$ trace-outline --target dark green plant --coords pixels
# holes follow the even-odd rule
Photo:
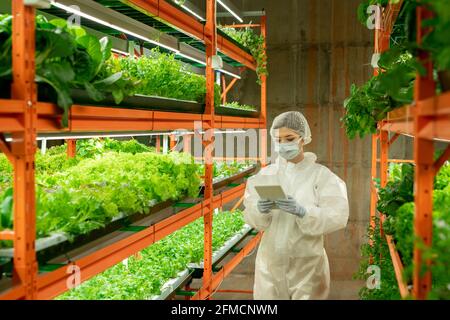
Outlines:
[[[414,182],[414,167],[410,164],[404,164],[400,166],[396,165],[391,166],[389,181],[384,188],[379,188],[379,200],[377,203],[377,210],[388,216],[394,216],[398,209],[404,204],[414,200],[413,193],[412,193]]]
[[[66,20],[56,19],[48,21],[45,17],[38,15],[36,19],[36,82],[46,84],[56,93],[58,106],[64,110],[62,125],[67,126],[68,111],[73,103],[70,92],[71,88],[80,88],[85,89],[91,98],[96,101],[104,100],[104,93],[98,89],[110,86],[122,77],[120,72],[103,77],[98,76],[105,63],[111,55],[111,41],[106,37],[99,39],[86,33],[83,28],[75,26],[69,26]],[[10,15],[0,15],[0,35],[2,51],[0,55],[0,77],[11,80],[12,64],[11,52],[12,48],[12,20]]]

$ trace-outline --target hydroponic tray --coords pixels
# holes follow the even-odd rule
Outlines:
[[[125,97],[120,104],[116,104],[112,94],[105,95],[105,99],[101,101],[96,101],[91,98],[85,90],[79,89],[71,89],[71,97],[74,103],[74,104],[104,107],[112,107],[132,109],[148,110],[177,112],[199,114],[203,114],[205,110],[205,105],[194,101],[183,100],[156,96],[150,96],[137,94],[133,96]],[[215,111],[216,115],[246,117],[259,117],[259,112],[255,111],[243,110],[222,106],[215,107]],[[39,100],[56,103],[57,99],[53,91],[46,86],[40,85],[39,88]]]
[[[233,116],[249,118],[257,118],[259,117],[259,113],[258,111],[246,110],[234,108],[227,107],[222,105],[223,106],[219,106],[215,107],[215,113],[216,115],[229,116]]]
[[[176,278],[171,279],[164,284],[161,289],[161,294],[156,296],[152,296],[149,300],[165,300],[169,297],[181,286],[191,277],[193,271],[189,270],[190,269],[186,269],[178,273]]]
[[[73,89],[71,92],[71,96],[74,102],[74,103],[82,105],[105,106],[111,107],[112,106],[116,106],[119,108],[129,108],[151,110],[180,112],[197,113],[202,113],[204,109],[204,105],[193,101],[182,100],[170,98],[165,98],[154,96],[149,96],[137,94],[129,97],[125,97],[120,104],[116,104],[112,95],[108,94],[102,102],[96,102],[90,98],[86,91],[77,89]]]

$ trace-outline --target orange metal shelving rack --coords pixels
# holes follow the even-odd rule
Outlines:
[[[415,89],[414,104],[401,108],[389,113],[387,120],[380,122],[378,133],[372,137],[371,221],[373,226],[376,211],[377,191],[373,181],[377,176],[377,162],[380,162],[380,187],[386,186],[388,175],[388,162],[415,162],[414,192],[415,204],[414,234],[428,246],[432,246],[432,211],[433,183],[435,175],[440,168],[450,156],[450,144],[438,161],[433,160],[435,140],[450,142],[450,93],[445,93],[436,97],[436,88],[433,76],[433,65],[426,53],[422,52],[419,57],[428,72],[425,76],[417,75]],[[412,297],[421,300],[426,299],[432,283],[430,270],[421,276],[421,267],[424,263],[430,266],[430,261],[423,261],[422,252],[417,244],[415,244],[413,261],[414,265],[412,290],[409,289],[403,278],[404,267],[391,235],[386,237],[400,292],[402,298]],[[383,19],[383,30],[377,30],[375,34],[375,52],[380,53],[389,49],[390,34],[402,4],[402,0],[396,4],[390,5],[384,10]],[[401,134],[414,138],[414,161],[388,159],[389,148]],[[417,10],[417,20],[418,30],[417,41],[419,45],[428,30],[422,26],[422,21],[430,17],[431,13],[424,8],[419,6]],[[380,144],[380,159],[378,159],[378,140]],[[389,132],[393,133],[393,137],[389,137]],[[380,217],[383,222],[384,216]]]
[[[149,111],[74,105],[70,110],[68,128],[62,130],[59,124],[61,113],[54,104],[37,101],[37,87],[34,81],[35,73],[35,9],[24,4],[24,0],[13,0],[12,5],[13,25],[13,70],[12,99],[0,100],[0,149],[12,163],[14,168],[14,230],[0,232],[0,240],[14,240],[14,267],[12,284],[0,289],[0,299],[51,299],[67,290],[67,266],[42,274],[38,273],[35,248],[35,177],[34,164],[38,132],[126,131],[130,128],[136,131],[195,129],[194,122],[201,122],[203,129],[211,129],[204,136],[205,160],[213,159],[214,128],[260,129],[260,162],[266,165],[266,77],[262,76],[261,95],[261,110],[259,118],[250,118],[218,116],[214,112],[214,73],[211,58],[218,50],[252,70],[256,70],[256,63],[252,56],[216,33],[216,0],[207,0],[207,21],[205,26],[190,16],[163,0],[128,0],[134,6],[149,13],[206,43],[206,70],[207,90],[205,114],[191,114],[171,112]],[[143,230],[103,247],[71,263],[81,269],[81,282],[86,280],[125,259],[200,217],[204,217],[205,229],[205,265],[203,283],[195,299],[208,299],[221,282],[245,256],[255,248],[262,236],[258,233],[218,274],[212,274],[212,226],[213,210],[242,197],[245,190],[245,183],[226,190],[219,194],[214,194],[212,164],[206,164],[205,189],[203,201]],[[261,19],[261,33],[266,36],[265,15]],[[2,133],[11,133],[12,140],[9,144]],[[73,156],[75,148],[72,143],[68,156]],[[235,81],[223,90],[228,91]]]

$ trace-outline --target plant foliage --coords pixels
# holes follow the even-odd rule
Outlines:
[[[203,219],[200,218],[145,249],[139,254],[129,258],[126,264],[118,264],[58,297],[57,300],[121,300],[148,299],[161,293],[161,288],[165,282],[176,277],[178,273],[186,269],[189,263],[199,263],[203,258],[204,236],[204,228]],[[242,229],[244,222],[242,212],[223,212],[214,215],[213,224],[212,247],[214,251],[218,250],[225,242]]]

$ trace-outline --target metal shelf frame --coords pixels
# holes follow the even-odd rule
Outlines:
[[[389,148],[401,134],[414,138],[414,161],[415,166],[414,189],[415,206],[414,229],[415,237],[421,239],[426,246],[430,247],[432,243],[432,225],[433,183],[435,175],[441,167],[450,156],[450,144],[444,153],[436,162],[433,158],[435,141],[450,142],[450,93],[445,93],[436,97],[436,85],[433,78],[433,65],[426,52],[421,52],[419,58],[428,72],[425,76],[418,75],[416,80],[414,101],[413,105],[403,107],[389,113],[388,118],[378,124],[378,133],[372,136],[372,180],[378,177],[377,170],[377,162],[380,162],[380,184],[382,188],[386,186],[388,179],[388,162],[412,162],[408,160],[403,160],[388,159]],[[413,269],[413,283],[412,290],[409,289],[403,278],[404,267],[399,254],[396,249],[392,237],[384,234],[382,226],[385,217],[381,212],[380,229],[388,244],[401,297],[406,298],[412,295],[413,299],[422,300],[426,299],[432,284],[431,271],[421,274],[421,268],[424,263],[430,267],[431,261],[423,261],[422,252],[416,241],[414,246]],[[398,3],[389,5],[383,12],[383,30],[375,30],[375,53],[381,53],[389,49],[389,42],[392,29],[402,5],[402,0]],[[420,5],[417,9],[417,42],[420,43],[429,30],[422,26],[422,21],[431,17],[433,14]],[[372,226],[374,226],[378,196],[376,188],[372,184],[370,213]],[[375,75],[383,71],[375,69]]]
[[[0,232],[0,240],[12,240],[14,244],[13,277],[10,283],[0,289],[0,299],[50,299],[68,290],[67,282],[72,275],[67,273],[67,265],[46,273],[39,273],[35,249],[36,225],[35,172],[35,157],[38,133],[57,133],[96,132],[137,131],[162,131],[183,129],[196,129],[194,122],[201,122],[203,130],[211,128],[202,134],[205,153],[204,197],[203,201],[151,226],[97,250],[70,263],[81,271],[80,278],[84,281],[116,264],[200,217],[204,217],[205,231],[205,241],[203,285],[196,297],[207,299],[221,282],[248,253],[255,248],[261,237],[261,232],[217,274],[212,273],[212,227],[213,211],[227,203],[242,198],[245,191],[245,183],[224,191],[219,194],[214,194],[213,182],[214,128],[244,129],[248,128],[263,129],[260,135],[260,161],[262,165],[267,165],[266,106],[266,76],[262,76],[260,118],[245,118],[214,115],[214,100],[215,71],[212,65],[212,56],[216,55],[218,50],[252,70],[256,70],[256,63],[251,55],[217,33],[216,16],[216,0],[206,0],[207,10],[205,25],[176,7],[163,0],[127,0],[126,2],[189,35],[203,41],[206,46],[206,106],[204,114],[195,114],[74,105],[70,111],[68,128],[62,129],[59,124],[62,112],[53,104],[37,101],[37,86],[34,81],[35,75],[35,8],[25,4],[25,0],[13,0],[12,4],[13,26],[12,50],[13,54],[13,80],[11,88],[11,99],[0,99],[0,149],[8,158],[14,166],[14,230]],[[76,141],[71,139],[68,143],[68,157],[75,157]],[[262,35],[266,38],[266,19],[263,14],[260,25]],[[3,133],[11,134],[12,142],[6,141]],[[189,152],[187,135],[185,146]]]

